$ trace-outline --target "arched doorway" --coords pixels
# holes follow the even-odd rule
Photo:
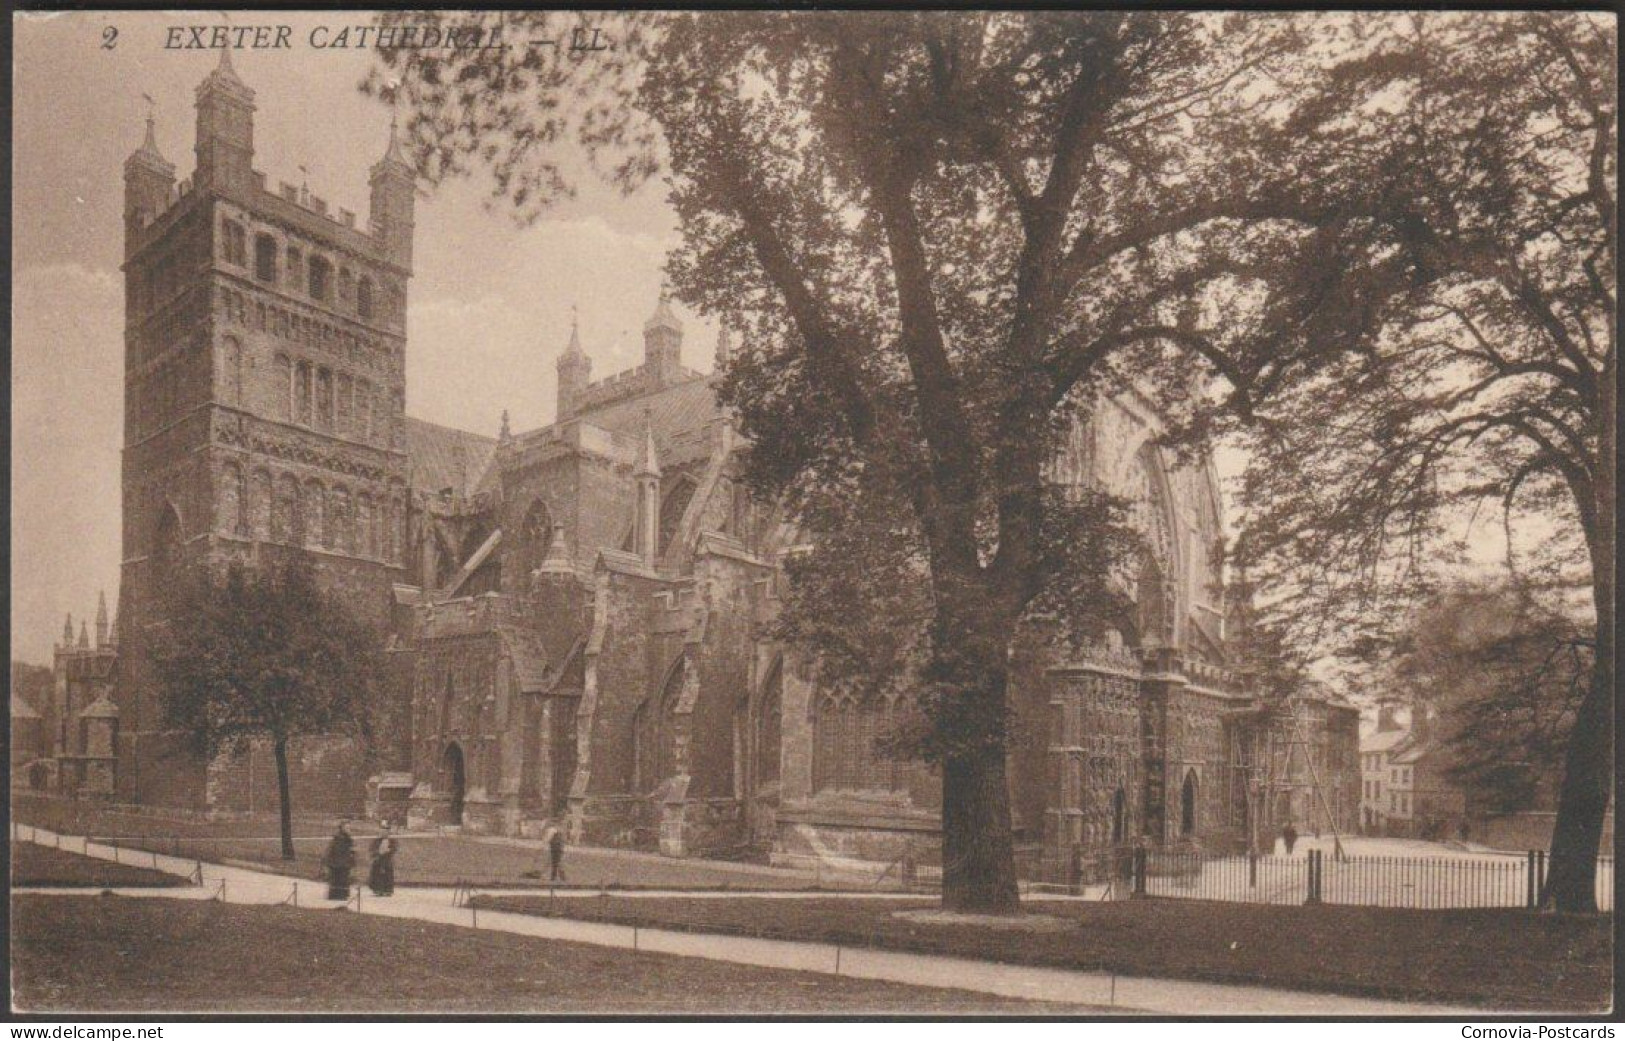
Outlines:
[[[1126,840],[1126,794],[1120,786],[1115,791],[1112,798],[1111,835],[1111,841],[1113,845],[1120,845]]]
[[[1194,834],[1196,829],[1196,806],[1197,782],[1194,770],[1190,770],[1186,774],[1181,791],[1180,835],[1189,836]]]
[[[449,812],[451,824],[460,825],[463,819],[465,792],[465,767],[463,751],[455,741],[446,747],[442,760],[442,775],[450,795]]]

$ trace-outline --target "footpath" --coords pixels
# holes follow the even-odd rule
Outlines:
[[[649,928],[484,910],[467,906],[467,891],[448,887],[397,888],[393,897],[379,898],[360,890],[346,904],[356,912],[638,951],[655,952],[733,963],[840,975],[930,987],[946,987],[1020,999],[1096,1005],[1129,1014],[1264,1017],[1291,1016],[1377,1017],[1382,1016],[1469,1018],[1483,1015],[1482,1010],[1320,993],[1036,967],[823,943],[764,939]],[[326,900],[326,886],[257,870],[116,847],[15,823],[12,837],[88,856],[194,878],[193,888],[113,888],[121,897],[208,900],[247,905],[285,905],[331,911],[343,902]],[[98,888],[32,887],[13,890],[14,894],[98,895]],[[687,891],[664,894],[706,898],[740,897],[738,890],[701,893]],[[522,895],[526,890],[503,888],[503,895]],[[616,891],[616,898],[634,895],[633,891]]]

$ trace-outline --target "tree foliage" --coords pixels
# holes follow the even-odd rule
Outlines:
[[[287,754],[289,740],[304,735],[350,735],[365,747],[371,737],[371,713],[381,676],[380,641],[336,596],[320,589],[309,562],[293,553],[279,563],[255,570],[233,565],[222,573],[200,568],[186,575],[170,593],[168,642],[155,656],[164,723],[184,735],[192,753],[205,757],[239,753],[253,740],[270,741],[277,757],[284,857],[292,856]]]
[[[1199,455],[1222,408],[1251,421],[1274,395],[1315,383],[1343,353],[1372,354],[1393,285],[1427,285],[1436,265],[1383,194],[1405,175],[1408,138],[1376,119],[1367,138],[1340,105],[1381,74],[1387,56],[1363,25],[1328,19],[1167,12],[847,13],[734,12],[500,16],[513,39],[561,39],[590,21],[617,44],[599,57],[540,45],[509,53],[388,51],[366,88],[407,104],[410,145],[431,182],[484,166],[522,217],[533,217],[571,188],[550,149],[570,139],[584,145],[598,166],[630,189],[663,171],[684,237],[667,267],[682,300],[743,327],[746,344],[728,367],[722,393],[749,439],[751,484],[810,520],[809,555],[794,570],[807,593],[790,621],[826,641],[834,658],[886,667],[918,651],[920,699],[944,782],[945,903],[1007,909],[1015,900],[1002,750],[1008,727],[1007,654],[1017,624],[1074,563],[1061,550],[1083,531],[1063,518],[1093,513],[1093,531],[1108,527],[1113,504],[1054,495],[1049,467],[1061,432],[1101,395],[1137,391],[1153,396],[1174,440]],[[867,642],[850,616],[864,602],[906,630]],[[1083,554],[1098,561],[1114,540],[1100,536]],[[843,568],[842,550],[877,569]]]
[[[1249,522],[1243,562],[1260,583],[1277,591],[1270,620],[1304,656],[1328,648],[1368,656],[1399,639],[1411,606],[1426,601],[1461,564],[1469,522],[1498,511],[1506,535],[1508,565],[1521,580],[1550,588],[1573,582],[1590,588],[1596,651],[1590,683],[1571,730],[1553,859],[1552,899],[1571,910],[1593,905],[1591,873],[1612,776],[1614,470],[1617,435],[1616,239],[1617,41],[1607,21],[1585,15],[1525,13],[1353,18],[1346,29],[1366,57],[1345,67],[1319,103],[1303,105],[1294,122],[1304,169],[1344,195],[1348,220],[1316,274],[1327,292],[1345,295],[1353,347],[1310,376],[1283,384],[1248,430],[1252,459],[1241,501]]]
[[[1430,712],[1451,759],[1450,778],[1470,792],[1474,811],[1498,813],[1551,808],[1575,712],[1589,685],[1594,656],[1590,627],[1541,597],[1526,584],[1499,582],[1455,586],[1433,598],[1416,612],[1385,671],[1388,689],[1412,705],[1413,713]]]

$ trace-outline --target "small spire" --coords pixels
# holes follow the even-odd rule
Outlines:
[[[656,309],[654,313],[645,323],[645,333],[660,328],[670,329],[681,333],[682,325],[671,309],[669,288],[663,279],[661,286]]]
[[[63,646],[71,646],[73,642],[73,629],[71,615],[70,611],[65,617],[63,636]]]
[[[512,439],[510,424],[510,419],[508,410],[504,409],[501,414],[501,421],[499,433],[499,441],[506,442]]]
[[[87,624],[82,619],[79,633],[78,642],[78,646],[82,649],[87,649],[90,645]]]
[[[389,138],[384,157],[385,162],[395,164],[407,168],[412,168],[412,163],[408,161],[400,141],[398,129],[398,117],[392,105],[392,113]]]
[[[95,632],[96,645],[99,649],[107,644],[108,636],[108,616],[105,595],[105,591],[99,591],[98,598],[98,605],[95,622]]]
[[[585,355],[580,343],[579,330],[579,318],[576,304],[571,305],[572,316],[571,333],[566,355],[571,356]]]

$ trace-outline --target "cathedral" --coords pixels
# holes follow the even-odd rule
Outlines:
[[[820,690],[808,659],[769,636],[786,580],[780,564],[797,539],[793,519],[743,493],[738,434],[715,395],[715,378],[682,365],[683,326],[664,297],[647,303],[642,365],[597,379],[577,327],[559,356],[556,419],[544,428],[483,437],[405,415],[406,300],[412,269],[415,176],[392,133],[370,176],[370,212],[362,218],[288,183],[272,187],[254,165],[254,95],[223,56],[196,91],[195,172],[179,184],[151,134],[125,163],[126,385],[122,570],[116,634],[60,658],[101,662],[106,688],[83,706],[100,714],[95,764],[73,768],[116,801],[234,814],[275,808],[271,757],[259,749],[205,763],[188,758],[164,729],[150,668],[151,648],[165,637],[163,583],[184,563],[263,563],[296,552],[388,639],[388,726],[368,750],[339,737],[302,740],[296,749],[293,794],[299,812],[364,813],[418,827],[530,837],[557,823],[577,842],[692,856],[756,856],[787,864],[825,858],[930,863],[938,848],[941,784],[930,768],[876,751],[901,706]],[[1101,486],[1132,501],[1148,551],[1137,588],[1140,624],[1082,648],[1034,635],[1012,650],[1015,738],[1010,753],[1010,795],[1022,872],[1053,878],[1084,853],[1137,843],[1232,849],[1263,826],[1352,823],[1358,806],[1356,710],[1326,695],[1287,711],[1253,696],[1228,665],[1219,559],[1222,507],[1212,465],[1178,466],[1154,444],[1159,422],[1149,399],[1129,393],[1103,401],[1069,433],[1050,470],[1057,483]],[[1313,782],[1265,786],[1273,758],[1300,745]],[[713,348],[720,366],[731,348],[725,330]]]

